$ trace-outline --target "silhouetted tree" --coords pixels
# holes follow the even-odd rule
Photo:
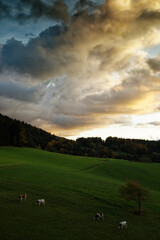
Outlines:
[[[138,214],[141,215],[142,209],[142,201],[146,200],[147,199],[149,195],[149,191],[148,189],[144,187],[140,184],[134,181],[127,181],[125,185],[120,187],[119,192],[120,196],[124,199],[127,200],[131,200],[135,201],[138,205]]]

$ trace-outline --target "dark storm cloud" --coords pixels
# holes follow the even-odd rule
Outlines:
[[[13,39],[8,40],[3,46],[1,50],[1,65],[4,69],[8,69],[13,70],[21,74],[28,74],[32,76],[33,77],[38,77],[42,78],[49,74],[53,73],[54,71],[54,66],[53,61],[50,57],[51,52],[52,53],[52,57],[55,56],[53,52],[56,46],[56,37],[63,33],[63,28],[57,25],[58,26],[50,27],[40,34],[39,37],[30,40],[27,45],[23,44],[22,41],[20,41]]]
[[[80,1],[76,2],[74,7],[75,11],[91,10],[93,10],[98,8],[98,5],[92,2],[93,1],[85,0],[78,0]]]
[[[151,69],[155,71],[156,72],[160,71],[160,58],[156,57],[157,58],[151,58],[147,60],[147,62]]]
[[[9,17],[10,15],[10,9],[8,5],[6,4],[5,3],[5,2],[1,1],[3,0],[0,0],[0,20],[5,17]]]
[[[41,90],[35,87],[27,87],[19,83],[13,82],[0,82],[0,97],[4,97],[9,99],[13,99],[26,102],[36,102],[41,98],[43,94]]]
[[[34,34],[30,32],[31,33],[25,33],[25,37],[34,37],[35,35]]]
[[[63,27],[59,25],[55,25],[55,26],[50,27],[46,29],[42,32],[39,35],[39,36],[38,40],[42,40],[42,45],[47,47],[48,49],[48,47],[53,48],[55,47],[57,37],[58,37],[67,30],[67,27]],[[36,38],[35,41],[36,43]]]
[[[143,42],[143,36],[152,36],[149,30],[158,25],[151,21],[151,25],[146,24],[144,28],[137,19],[142,19],[141,15],[146,8],[148,12],[158,12],[151,9],[151,1],[142,1],[141,3],[138,1],[116,1],[108,0],[101,6],[96,6],[92,1],[86,0],[81,0],[76,3],[77,8],[87,7],[88,8],[95,7],[96,11],[90,15],[89,10],[75,19],[71,20],[67,28],[57,26],[48,28],[39,35],[39,37],[30,39],[28,43],[25,45],[20,41],[13,39],[8,40],[4,45],[1,52],[1,65],[3,69],[10,69],[22,74],[27,74],[35,78],[47,79],[56,75],[73,74],[76,76],[84,71],[89,62],[94,62],[99,61],[99,70],[116,71],[120,71],[129,67],[135,56],[135,54],[145,43]],[[47,9],[63,6],[64,2],[61,0],[57,1],[27,0],[22,0],[18,1],[9,1],[10,5],[13,5],[18,11],[29,8],[29,13],[33,16],[40,16],[47,12]],[[157,1],[154,2],[156,6]]]
[[[159,20],[160,18],[160,12],[158,11],[143,11],[139,18],[137,19],[144,20],[142,19],[147,20],[151,21],[150,20],[152,21],[155,20]]]
[[[9,1],[1,0],[0,3],[0,18],[8,17],[17,20],[22,23],[27,20],[37,20],[43,16],[52,19],[57,20],[68,21],[69,16],[68,13],[67,7],[64,1],[62,0],[54,0],[56,1],[50,0],[46,1],[38,0],[19,0]]]
[[[65,129],[69,129],[76,128],[77,126],[81,127],[88,126],[92,124],[96,124],[97,123],[97,119],[95,118],[94,120],[89,117],[85,116],[87,117],[80,117],[79,115],[78,119],[76,116],[72,115],[71,116],[63,114],[59,114],[58,116],[53,116],[52,121],[49,122],[52,124],[54,124],[59,127]]]

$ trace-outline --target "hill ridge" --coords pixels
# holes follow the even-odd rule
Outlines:
[[[76,140],[71,140],[64,138],[56,136],[41,129],[33,126],[22,121],[16,120],[0,114],[0,146],[10,146],[29,147],[38,148],[44,150],[66,154],[74,155],[95,157],[106,158],[110,158],[123,159],[132,161],[147,162],[149,163],[154,162],[160,162],[160,141],[154,141],[134,139],[126,139],[114,137],[109,137],[104,140],[98,137],[79,138]]]

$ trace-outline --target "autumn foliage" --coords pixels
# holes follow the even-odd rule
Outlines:
[[[149,189],[148,189],[144,187],[140,184],[138,182],[132,181],[127,181],[125,185],[121,186],[119,190],[119,193],[122,198],[128,201],[130,200],[136,202],[138,206],[138,214],[141,215],[142,209],[142,202],[146,200],[148,198],[149,194]]]

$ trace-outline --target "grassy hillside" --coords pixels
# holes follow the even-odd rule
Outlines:
[[[1,147],[0,150],[0,240],[49,240],[53,239],[60,240],[99,240],[103,240],[107,239],[112,240],[144,240],[149,239],[156,240],[160,240],[160,200],[160,188],[159,186],[160,164],[150,164],[130,162],[121,160],[101,159],[73,156],[51,153],[39,150],[32,149]],[[151,198],[143,204],[147,211],[146,215],[140,217],[133,214],[134,203],[124,201],[119,199],[118,194],[118,189],[127,179],[136,180],[151,190]],[[96,212],[104,212],[105,216],[104,221],[100,222],[93,220],[93,217]],[[119,231],[117,228],[118,222],[124,220],[128,221],[128,229]],[[17,196],[22,193],[27,193],[28,197],[26,201],[21,203],[17,200]],[[36,207],[36,200],[40,198],[46,198],[46,206]]]

